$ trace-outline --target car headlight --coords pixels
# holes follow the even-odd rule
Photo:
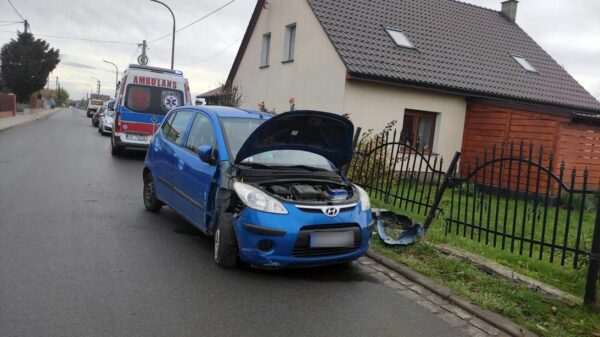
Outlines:
[[[233,186],[238,196],[245,205],[253,209],[265,212],[279,214],[288,214],[287,210],[282,203],[259,189],[243,183],[235,182]]]
[[[356,185],[353,186],[358,190],[359,194],[359,198],[361,205],[361,210],[364,211],[368,211],[371,207],[369,194],[362,188]]]

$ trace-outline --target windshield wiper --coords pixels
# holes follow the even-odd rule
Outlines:
[[[253,162],[251,163],[241,163],[241,165],[251,168],[263,169],[274,170],[288,170],[301,169],[307,171],[313,172],[324,171],[328,171],[328,170],[316,167],[304,165],[296,165],[284,166],[286,165],[279,166],[273,165],[273,166],[260,163]]]
[[[239,164],[242,165],[246,167],[252,168],[265,169],[274,169],[272,168],[274,167],[259,163],[245,163],[243,162]]]
[[[276,166],[272,168],[283,169],[302,169],[308,171],[314,172],[321,171],[328,171],[328,170],[316,167],[304,165],[293,165],[289,166]]]

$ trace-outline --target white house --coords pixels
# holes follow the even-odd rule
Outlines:
[[[226,84],[238,86],[243,94],[241,107],[256,110],[258,102],[264,102],[267,108],[282,112],[289,110],[288,97],[295,97],[297,109],[312,109],[350,115],[354,125],[379,130],[392,120],[397,120],[406,140],[449,159],[456,150],[475,151],[478,145],[504,141],[515,135],[501,117],[516,113],[544,118],[563,118],[561,123],[579,120],[577,116],[597,116],[600,112],[600,103],[583,88],[515,23],[517,0],[503,2],[501,12],[450,0],[258,0],[257,4]],[[529,135],[525,130],[517,136],[536,142],[535,130]],[[465,149],[467,143],[474,148]]]

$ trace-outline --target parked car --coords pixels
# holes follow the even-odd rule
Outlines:
[[[310,111],[294,111],[275,116],[222,107],[206,106],[187,106],[171,110],[153,138],[146,156],[143,173],[144,189],[143,197],[145,208],[151,212],[158,212],[165,203],[206,234],[214,236],[214,259],[217,264],[224,267],[234,267],[238,259],[253,266],[269,268],[297,267],[341,263],[353,260],[366,253],[373,224],[368,194],[345,177],[341,170],[352,158],[353,125],[347,118],[330,113]]]
[[[99,118],[98,132],[103,135],[108,135],[112,133],[114,121],[115,111],[109,109]]]
[[[98,127],[100,116],[101,118],[104,114],[107,108],[106,106],[101,106],[92,116],[92,126],[97,127]]]

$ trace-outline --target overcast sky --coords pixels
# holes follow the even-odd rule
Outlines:
[[[121,71],[139,55],[138,43],[145,39],[149,41],[150,66],[170,67],[171,37],[152,42],[172,30],[172,19],[166,8],[146,0],[11,0],[24,18],[28,20],[35,36],[46,40],[61,52],[61,62],[52,74],[51,87],[55,86],[54,76],[58,76],[62,87],[69,91],[72,98],[79,99],[97,82],[89,77],[98,77],[102,83],[102,93],[113,95],[115,79],[114,67],[102,62],[103,58],[116,63]],[[600,0],[520,0],[516,22],[588,90],[600,99]],[[212,89],[225,80],[238,48],[257,0],[237,0],[212,16],[177,33],[175,62],[176,68],[182,70],[189,79],[193,95]],[[170,5],[175,14],[178,27],[183,27],[232,0],[162,0]],[[0,46],[15,37],[16,29],[23,30],[22,25],[6,25],[3,21],[20,20],[6,0],[0,0]],[[498,10],[502,0],[465,0],[463,1]],[[100,43],[56,38],[48,35],[113,41],[121,43]]]

